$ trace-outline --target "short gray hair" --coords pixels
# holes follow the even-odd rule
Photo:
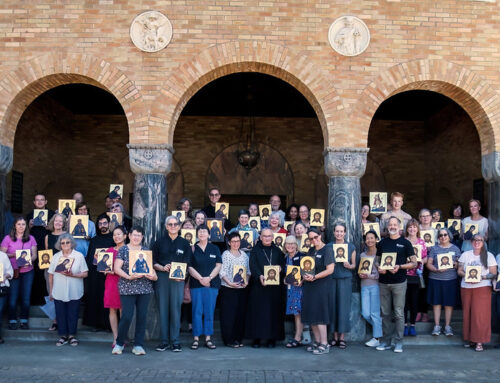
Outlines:
[[[269,218],[271,219],[272,218],[276,216],[280,221],[280,225],[281,223],[281,216],[279,212],[275,211],[271,213]]]
[[[71,234],[67,233],[60,234],[56,242],[55,247],[57,250],[61,250],[61,241],[69,239],[71,244],[71,248],[74,249],[76,248],[76,242],[74,238]]]
[[[165,220],[165,225],[167,225],[168,221],[172,219],[173,219],[178,223],[176,224],[180,224],[180,223],[179,219],[175,216],[173,215],[168,216]]]

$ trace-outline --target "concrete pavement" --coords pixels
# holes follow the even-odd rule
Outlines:
[[[189,350],[186,343],[181,353],[165,352],[161,353],[154,351],[155,343],[147,343],[146,348],[147,356],[138,357],[131,354],[131,348],[127,347],[122,356],[112,356],[110,344],[83,342],[77,347],[66,345],[59,348],[53,342],[9,342],[0,346],[0,382],[57,382],[61,381],[124,382],[264,382],[336,382],[363,383],[408,382],[494,382],[500,379],[500,350],[489,347],[482,354],[457,346],[407,346],[401,355],[390,351],[376,351],[360,345],[349,345],[345,351],[336,348],[326,355],[314,356],[308,353],[302,348],[290,350],[283,347],[253,349],[247,346],[242,349],[232,349],[219,345],[215,351],[201,347],[198,351]]]

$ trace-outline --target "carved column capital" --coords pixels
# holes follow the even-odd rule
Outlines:
[[[13,164],[13,148],[0,144],[0,174],[4,175],[10,172],[12,168]]]
[[[482,156],[482,173],[485,180],[490,183],[500,181],[500,152],[495,151],[495,152],[490,153]]]
[[[129,150],[129,158],[131,170],[136,174],[167,174],[171,171],[172,163],[172,158],[174,151],[173,146],[166,144],[128,144],[127,147]]]
[[[365,174],[366,167],[368,148],[340,148],[328,147],[323,151],[325,172],[328,177],[345,176],[350,176],[361,177]]]

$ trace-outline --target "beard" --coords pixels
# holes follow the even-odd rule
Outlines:
[[[389,234],[391,235],[395,235],[399,233],[399,229],[395,229],[393,230],[389,230]]]

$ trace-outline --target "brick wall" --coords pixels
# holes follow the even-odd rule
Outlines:
[[[208,82],[225,74],[241,71],[257,71],[272,74],[292,84],[303,93],[317,112],[326,146],[367,146],[369,126],[374,112],[383,100],[405,89],[431,89],[447,95],[462,104],[480,131],[482,154],[500,149],[497,130],[500,125],[499,104],[500,77],[497,69],[500,52],[500,34],[498,27],[500,8],[496,2],[411,0],[394,2],[382,1],[310,1],[296,0],[257,2],[252,0],[233,1],[161,0],[146,4],[132,0],[80,1],[63,2],[52,0],[32,3],[4,0],[0,6],[0,142],[12,146],[18,120],[25,108],[35,97],[48,88],[67,82],[87,82],[107,88],[119,99],[126,113],[132,142],[171,143],[182,108],[196,90]],[[129,40],[129,26],[134,17],[147,8],[160,10],[168,16],[173,26],[173,38],[167,49],[151,54],[139,51]],[[340,56],[330,48],[327,38],[328,28],[336,18],[346,14],[355,15],[364,20],[371,31],[371,44],[364,53],[355,57]]]

